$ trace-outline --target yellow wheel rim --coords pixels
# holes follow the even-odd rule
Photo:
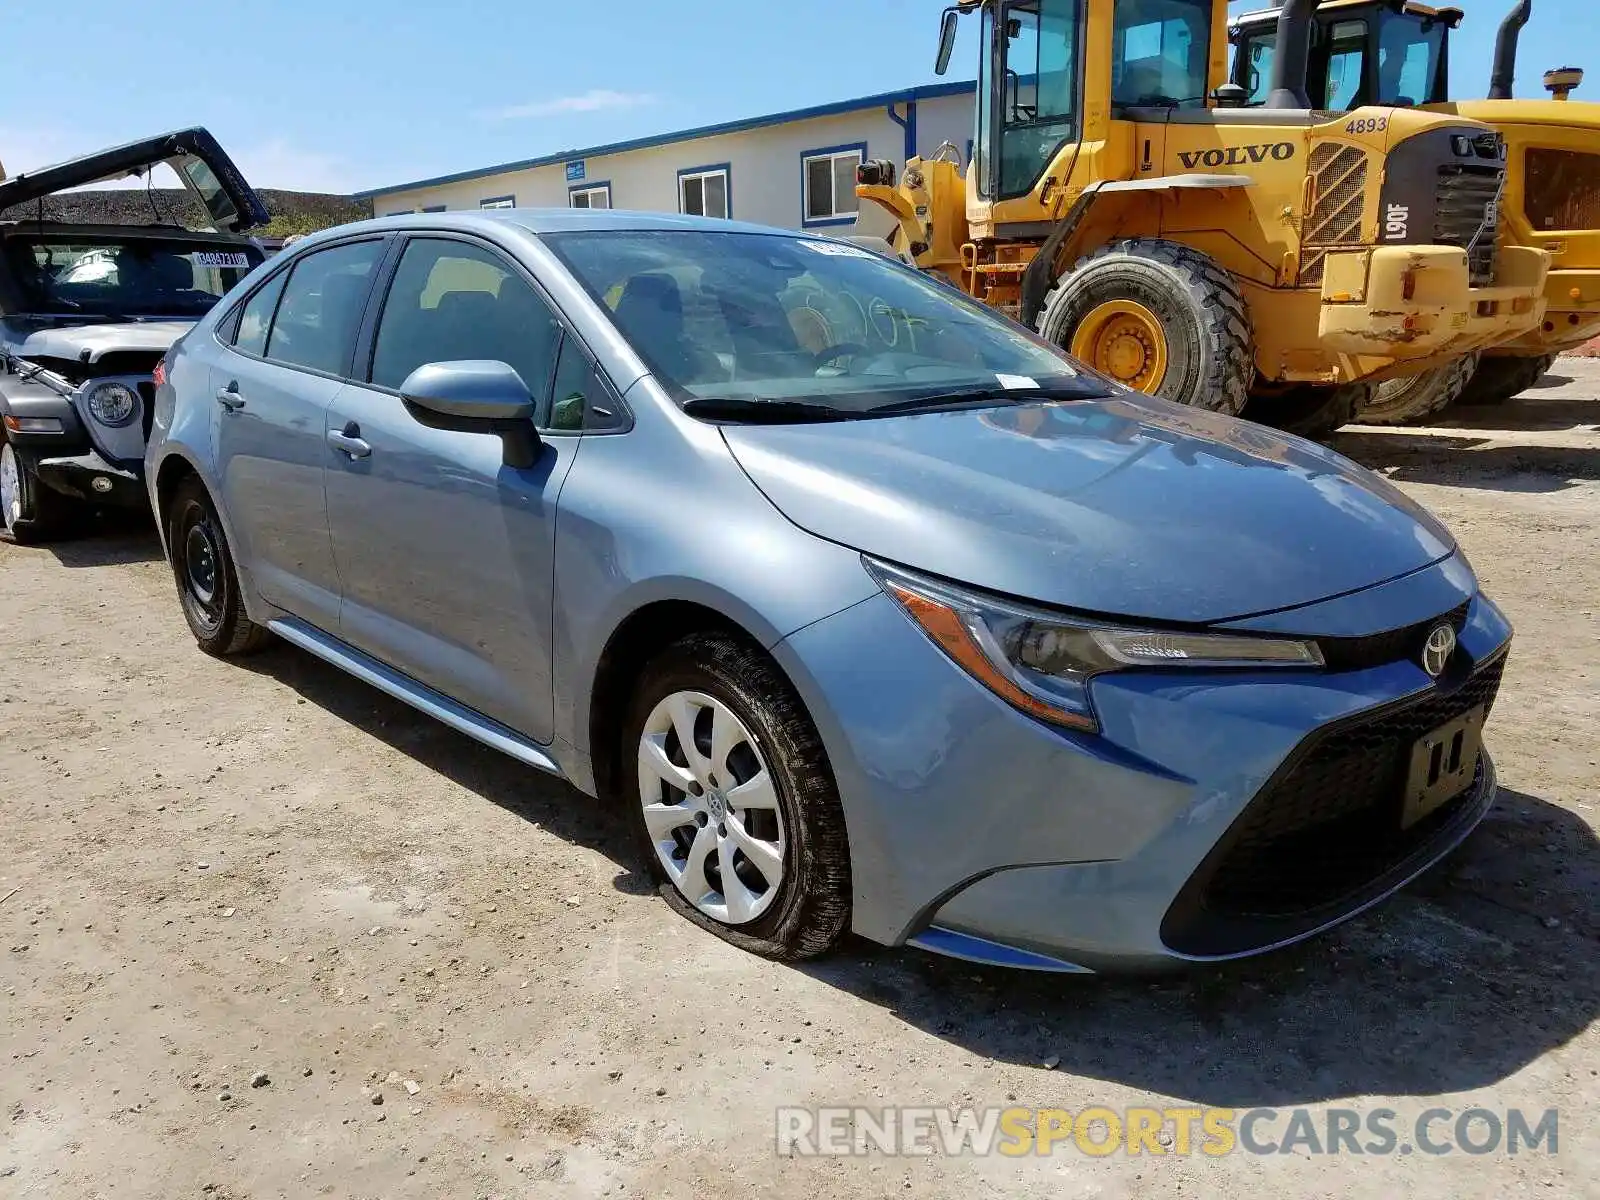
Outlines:
[[[1162,324],[1152,311],[1133,301],[1117,300],[1103,303],[1087,314],[1073,334],[1070,352],[1102,373],[1135,390],[1154,394],[1164,380],[1168,364],[1168,346]]]

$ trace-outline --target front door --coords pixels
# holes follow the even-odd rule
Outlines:
[[[217,407],[216,466],[237,545],[234,551],[250,571],[260,595],[269,602],[330,632],[337,628],[340,586],[328,533],[323,481],[327,457],[325,413],[347,374],[356,332],[386,243],[379,238],[339,245],[308,255],[261,287],[246,301],[227,353],[212,368],[210,383]]]
[[[368,383],[352,383],[338,394],[328,412],[328,431],[357,444],[355,453],[329,447],[326,497],[334,551],[344,587],[340,627],[344,640],[418,680],[537,741],[548,742],[552,733],[551,632],[556,499],[580,443],[576,438],[548,438],[535,465],[524,470],[504,465],[499,437],[430,429],[412,417],[398,392],[407,375],[424,363],[474,359],[502,360],[516,369],[546,413],[561,331],[553,312],[525,275],[497,250],[475,242],[419,236],[405,246],[376,329]]]

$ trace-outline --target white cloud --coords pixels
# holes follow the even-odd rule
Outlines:
[[[657,102],[657,96],[644,93],[629,93],[603,89],[593,89],[585,93],[548,100],[485,111],[481,115],[490,120],[515,120],[635,108],[651,105]]]

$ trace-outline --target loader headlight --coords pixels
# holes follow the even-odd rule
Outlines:
[[[87,393],[86,402],[90,413],[104,425],[115,428],[130,424],[139,414],[139,397],[131,388],[119,383],[108,382],[95,385]]]
[[[1143,629],[1066,616],[1005,601],[869,559],[862,560],[881,586],[945,653],[982,684],[1024,712],[1057,725],[1092,732],[1099,730],[1088,695],[1088,681],[1097,674],[1140,668],[1315,668],[1325,664],[1320,648],[1311,641],[1234,634]]]

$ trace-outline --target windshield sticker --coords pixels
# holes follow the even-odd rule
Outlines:
[[[874,256],[871,252],[847,243],[801,240],[800,244],[817,253],[834,256],[865,258],[871,260]]]
[[[1021,376],[1004,374],[997,374],[996,378],[1002,387],[1008,390],[1037,390],[1040,386],[1036,379]]]
[[[248,268],[250,264],[248,256],[242,252],[221,252],[201,251],[192,255],[197,266],[208,268]]]

